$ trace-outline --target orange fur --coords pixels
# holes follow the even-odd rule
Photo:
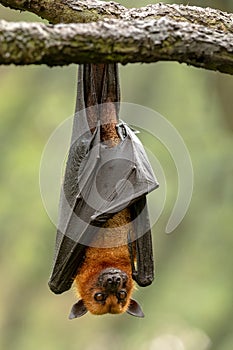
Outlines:
[[[103,314],[108,312],[113,313],[122,313],[127,309],[134,285],[131,275],[132,274],[129,254],[127,246],[120,246],[122,247],[104,248],[100,248],[88,247],[85,260],[75,280],[78,292],[83,300],[85,305],[90,312],[94,314]],[[107,298],[105,305],[102,305],[95,302],[93,297],[95,293],[103,291],[102,288],[96,286],[100,272],[109,267],[113,267],[119,269],[127,274],[128,278],[129,277],[126,290],[128,295],[127,300],[124,305],[118,304],[115,296],[111,295]]]
[[[134,286],[134,283],[131,276],[132,275],[131,262],[127,244],[128,225],[130,225],[130,216],[129,209],[125,209],[118,213],[109,220],[104,226],[108,233],[104,236],[106,241],[113,244],[115,238],[115,246],[107,248],[91,247],[87,247],[85,259],[75,279],[75,282],[78,293],[83,300],[85,305],[90,312],[94,314],[115,313],[124,313],[128,307]],[[97,287],[97,280],[102,270],[110,267],[118,269],[126,273],[128,277],[128,281],[126,287],[127,297],[126,301],[122,303],[118,303],[116,296],[110,295],[107,299],[104,305],[98,303],[94,301],[94,294],[103,291],[101,287]],[[116,228],[117,226],[120,233],[117,237],[114,233],[111,236],[111,228]],[[102,235],[101,233],[99,237],[95,243],[100,243]],[[119,242],[124,242],[124,245],[118,246]]]

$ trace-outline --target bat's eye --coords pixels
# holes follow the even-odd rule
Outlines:
[[[124,291],[119,291],[117,295],[118,300],[123,300],[127,297],[127,293]]]
[[[106,295],[103,293],[99,293],[101,292],[97,293],[94,295],[94,299],[98,302],[101,302],[105,300],[106,299]]]

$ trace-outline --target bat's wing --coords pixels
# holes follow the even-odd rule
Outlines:
[[[61,192],[58,230],[56,242],[54,264],[49,284],[51,290],[56,293],[62,293],[70,288],[78,269],[84,258],[86,246],[90,245],[100,227],[116,213],[127,207],[131,207],[136,219],[136,238],[138,246],[137,251],[137,273],[134,273],[134,279],[143,286],[143,266],[140,262],[144,253],[143,245],[146,237],[150,237],[148,215],[144,196],[159,186],[155,178],[145,152],[139,140],[131,129],[124,123],[118,124],[118,133],[122,140],[115,147],[108,147],[100,141],[100,130],[101,126],[99,121],[93,134],[91,133],[87,124],[87,116],[85,111],[80,111],[77,115],[74,120],[72,142],[68,157],[63,185]],[[83,82],[81,76],[78,84]],[[80,107],[83,102],[80,96]],[[145,254],[150,254],[147,250]],[[82,87],[79,91],[83,91]]]
[[[147,207],[146,196],[144,195],[138,199],[135,203],[133,203],[130,209],[131,211],[131,217],[133,221],[134,227],[133,232],[129,232],[129,243],[128,243],[131,259],[132,271],[132,275],[133,279],[137,282],[137,284],[143,287],[150,285],[153,281],[154,277],[154,267],[153,252],[151,232],[150,225],[149,216]],[[133,246],[132,241],[135,245],[136,261],[136,267],[135,269]]]

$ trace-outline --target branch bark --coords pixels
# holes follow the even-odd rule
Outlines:
[[[111,18],[127,20],[134,20],[138,19],[142,20],[149,19],[158,19],[165,16],[177,21],[185,21],[202,25],[210,28],[214,28],[218,30],[233,32],[233,15],[216,9],[206,8],[202,8],[194,6],[187,6],[183,5],[159,3],[140,8],[134,8],[128,9],[121,5],[113,1],[107,2],[96,0],[83,0],[79,1],[75,0],[34,0],[30,1],[26,0],[0,0],[0,4],[13,9],[23,11],[29,11],[54,24],[63,23],[80,23],[95,22],[107,18]]]
[[[204,9],[190,6],[157,4],[138,9],[127,9],[122,6],[112,2],[93,1],[57,0],[34,0],[30,2],[23,0],[0,0],[1,3],[12,8],[34,12],[53,23],[87,22],[101,20],[101,22],[84,24],[61,24],[53,26],[36,23],[8,23],[4,21],[0,21],[0,64],[36,64],[61,65],[73,63],[103,63],[120,62],[124,64],[136,62],[156,62],[162,60],[184,62],[195,66],[218,71],[225,73],[233,74],[233,15],[209,8]]]
[[[73,0],[30,0],[32,1],[24,0],[1,0],[0,3],[3,5],[12,9],[23,11],[29,11],[37,15],[42,18],[47,20],[54,24],[59,23],[83,22],[81,23],[96,21],[103,19],[107,17],[113,17],[117,18],[123,13],[127,10],[125,7],[113,2],[114,1],[107,2],[96,0],[85,0],[81,1]]]

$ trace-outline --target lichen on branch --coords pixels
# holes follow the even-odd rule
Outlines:
[[[138,9],[128,9],[114,2],[105,2],[97,0],[76,1],[72,0],[35,0],[31,1],[15,0],[0,0],[3,5],[16,9],[31,11],[48,20],[52,23],[64,23],[55,25],[48,25],[37,23],[8,23],[4,21],[0,21],[0,64],[32,64],[63,65],[74,63],[90,63],[95,62],[103,63],[120,62],[124,64],[138,62],[155,62],[163,60],[183,62],[198,67],[233,74],[233,15],[215,9],[178,5],[155,4]]]

